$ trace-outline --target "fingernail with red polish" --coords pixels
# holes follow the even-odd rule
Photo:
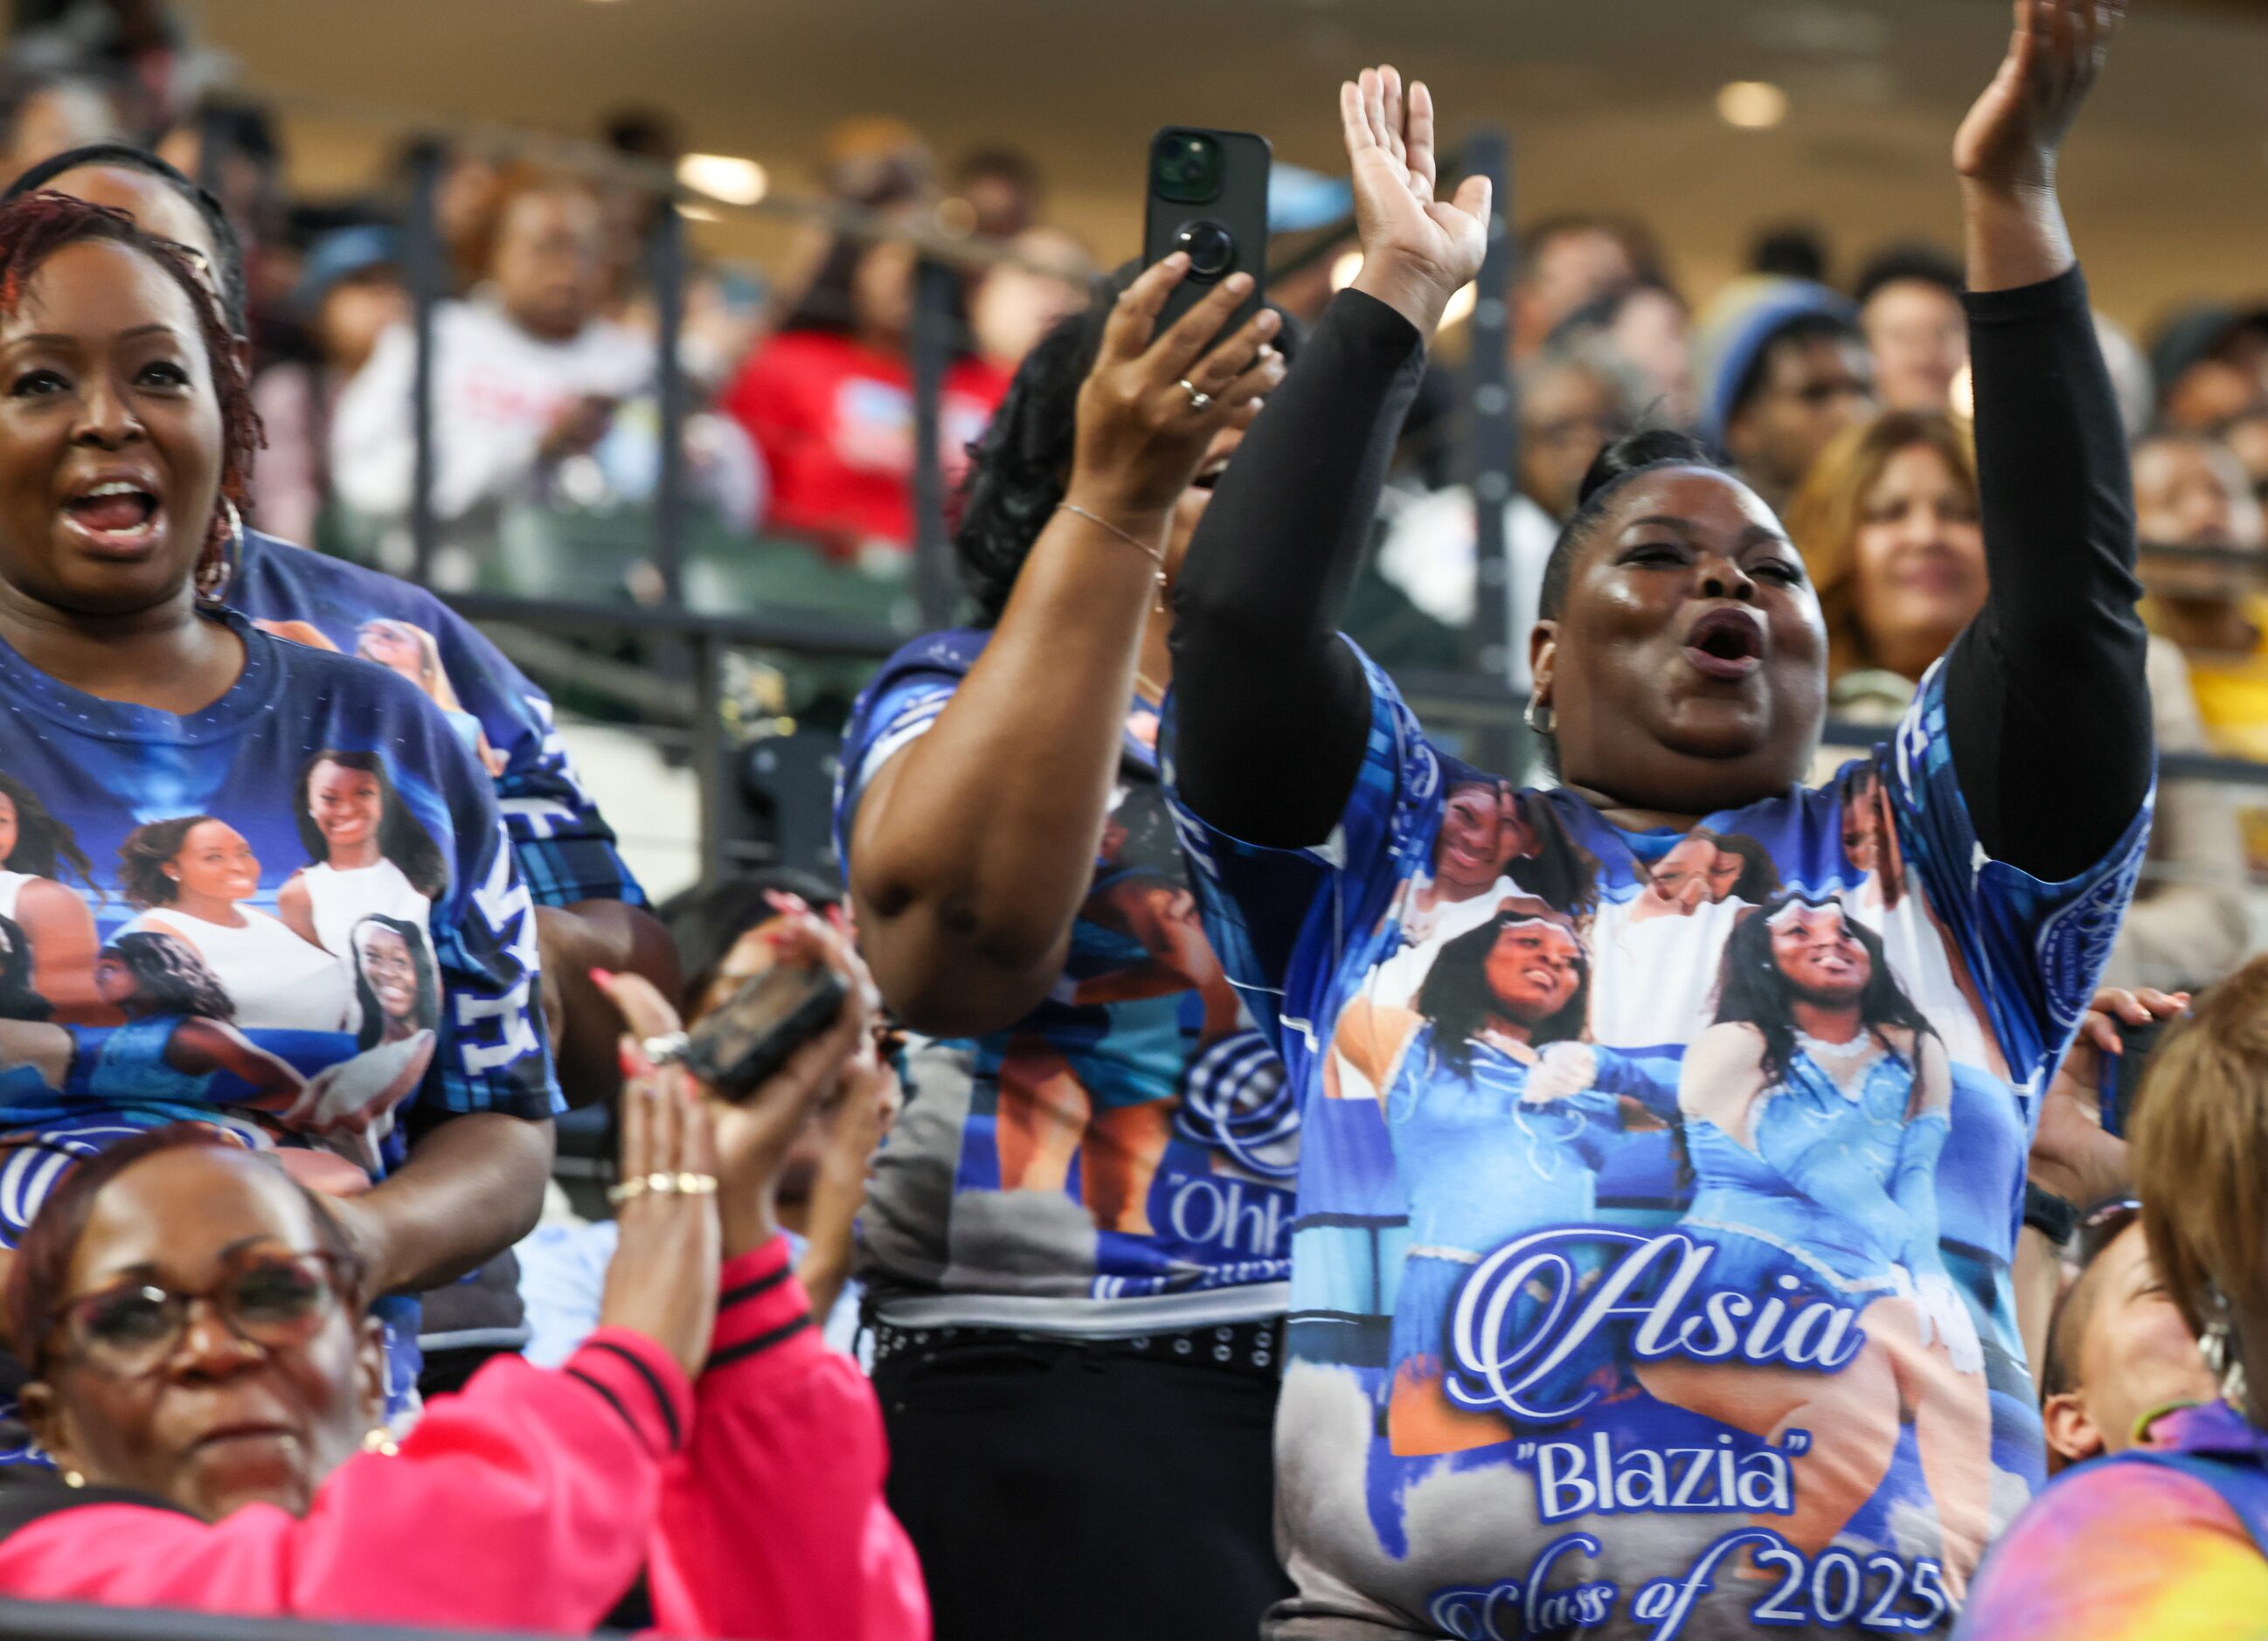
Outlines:
[[[615,982],[616,976],[613,972],[602,968],[593,967],[587,971],[591,978],[601,987],[609,987]]]

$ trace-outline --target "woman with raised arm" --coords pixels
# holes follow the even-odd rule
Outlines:
[[[2042,1087],[2085,1008],[2145,848],[2153,762],[2122,430],[2053,188],[2058,154],[2119,17],[2095,0],[2021,0],[2005,60],[1955,140],[1966,228],[1988,600],[1884,747],[1806,790],[1825,703],[1826,632],[1801,561],[1768,506],[1677,435],[1642,433],[1602,453],[1550,559],[1533,635],[1531,720],[1562,784],[1527,795],[1599,861],[1600,913],[1588,928],[1593,996],[1622,995],[1589,1068],[1677,1086],[1683,1144],[1667,1152],[1641,1132],[1602,1138],[1593,1211],[1462,1252],[1417,1246],[1436,1190],[1485,1191],[1489,1180],[1410,1174],[1375,1101],[1317,1097],[1359,1072],[1336,1061],[1338,1022],[1372,993],[1405,937],[1388,909],[1430,858],[1448,792],[1481,776],[1432,746],[1387,677],[1332,629],[1336,594],[1361,544],[1400,416],[1446,302],[1481,264],[1490,196],[1480,182],[1436,201],[1432,97],[1387,68],[1341,90],[1365,257],[1217,492],[1178,585],[1172,763],[1214,939],[1248,1001],[1272,1022],[1306,1111],[1288,1368],[1278,1425],[1279,1515],[1300,1593],[1275,1615],[1277,1635],[1728,1635],[1752,1626],[1945,1628],[1989,1534],[2042,1479],[2042,1439],[2009,1294],[2028,1150]],[[1705,828],[1719,852],[1760,853],[1822,931],[1864,923],[1881,945],[1820,938],[1786,979],[1779,1076],[1701,1049],[1709,1020],[1683,1005],[1729,961],[1774,962],[1772,942],[1737,938],[1748,918],[1663,917],[1646,983],[1673,1005],[1650,1014],[1609,935],[1689,835]],[[1440,1310],[1443,1413],[1496,1415],[1503,1439],[1450,1454],[1403,1450],[1407,1387],[1388,1383],[1400,1273],[1449,1255],[1468,1267]],[[1846,787],[1879,780],[1906,882],[1895,904],[1865,909],[1869,872],[1844,849]],[[1887,1188],[1842,1191],[1830,1180],[1889,1182],[1914,1233],[1896,1260],[1864,1260]],[[1888,1025],[1846,1006],[1860,968],[1895,977],[1909,1004]],[[1737,1225],[1694,1193],[1695,1173],[1742,1182]],[[1902,1060],[1926,1078],[1900,1107],[1870,1068]],[[1803,1098],[1758,1098],[1793,1066],[1819,1067]],[[1366,1307],[1341,1296],[1374,1261],[1378,1291]]]
[[[1057,325],[1028,355],[973,461],[954,548],[979,608],[979,625],[924,636],[883,665],[846,728],[836,828],[858,928],[886,999],[915,1030],[904,1117],[879,1155],[858,1239],[893,1453],[891,1498],[926,1564],[941,1638],[1035,1634],[1242,1640],[1286,1587],[1273,1548],[1270,1451],[1287,1264],[1292,1135],[1278,1063],[1240,1008],[1186,886],[1156,760],[1159,714],[1169,677],[1166,594],[1213,486],[1282,371],[1274,311],[1221,335],[1250,282],[1233,276],[1170,326],[1157,318],[1189,268],[1174,254]],[[1108,1577],[1064,1547],[1108,1542]]]

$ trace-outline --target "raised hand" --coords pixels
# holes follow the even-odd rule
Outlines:
[[[1353,287],[1394,307],[1430,339],[1452,294],[1477,276],[1485,252],[1491,205],[1491,187],[1485,177],[1468,178],[1447,202],[1436,199],[1435,116],[1430,90],[1421,82],[1410,82],[1406,96],[1396,68],[1366,69],[1340,88],[1341,110],[1364,263]]]
[[[1970,182],[2013,190],[2052,188],[2058,151],[2107,56],[2110,42],[2124,14],[2124,0],[2014,0],[2014,32],[1999,70],[1963,121],[1955,140],[1955,170]]]
[[[1167,513],[1195,476],[1214,438],[1226,427],[1248,425],[1284,372],[1282,358],[1269,343],[1282,322],[1275,311],[1264,308],[1233,335],[1214,343],[1228,317],[1252,291],[1252,276],[1240,272],[1223,281],[1160,335],[1155,323],[1169,294],[1189,276],[1189,257],[1178,251],[1142,272],[1123,292],[1107,321],[1096,359],[1078,398],[1075,454],[1067,499],[1124,527],[1163,526]]]

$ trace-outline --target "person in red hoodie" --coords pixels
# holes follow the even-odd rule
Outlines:
[[[457,1394],[435,1399],[398,1446],[379,1420],[382,1363],[354,1254],[321,1200],[217,1128],[185,1122],[137,1135],[81,1165],[54,1188],[22,1244],[5,1291],[9,1335],[31,1371],[23,1406],[55,1466],[0,1469],[0,1595],[269,1616],[589,1634],[644,1567],[660,1637],[762,1636],[772,1641],[927,1641],[928,1607],[912,1551],[882,1500],[885,1448],[874,1395],[852,1363],[823,1349],[772,1218],[772,1188],[792,1139],[839,1065],[868,1041],[864,974],[834,935],[806,916],[782,940],[784,958],[833,964],[857,982],[839,1019],[743,1105],[702,1099],[681,1070],[656,1071],[626,1036],[620,1240],[596,1333],[557,1371],[499,1358]],[[642,982],[606,979],[642,1019],[652,1014]]]

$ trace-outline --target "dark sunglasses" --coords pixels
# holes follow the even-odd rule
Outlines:
[[[66,1357],[105,1375],[122,1378],[146,1375],[163,1366],[180,1346],[194,1303],[208,1302],[225,1327],[240,1340],[266,1350],[304,1344],[340,1306],[349,1291],[337,1255],[317,1252],[295,1255],[254,1254],[234,1262],[215,1284],[196,1291],[179,1291],[142,1279],[132,1279],[66,1304],[58,1314],[54,1331],[61,1331]]]

